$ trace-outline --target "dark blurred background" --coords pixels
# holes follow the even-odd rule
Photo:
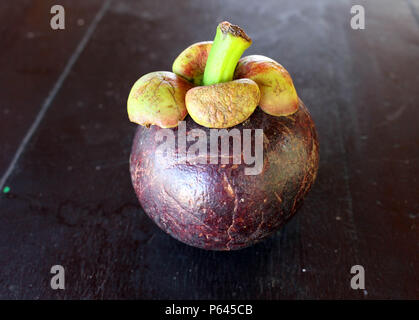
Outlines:
[[[414,0],[338,1],[334,0],[234,1],[91,0],[63,1],[2,1],[0,12],[0,182],[0,298],[7,299],[124,299],[320,299],[419,298],[418,260],[419,172],[419,2]],[[263,54],[281,62],[291,74],[300,97],[307,105],[316,123],[320,141],[320,165],[318,178],[303,207],[293,220],[272,237],[256,246],[235,252],[209,252],[187,246],[171,238],[155,226],[142,211],[131,186],[128,165],[131,143],[136,126],[127,120],[126,101],[131,86],[142,74],[159,70],[170,70],[174,58],[186,47],[194,42],[213,39],[217,24],[224,20],[241,25],[254,41],[245,54]],[[54,291],[50,286],[50,267],[58,263],[66,270],[66,289]],[[350,29],[351,7],[355,4],[364,5],[366,27],[363,31]],[[352,290],[350,268],[357,263],[365,268],[366,290]],[[65,7],[65,30],[52,30],[50,7],[59,3]]]

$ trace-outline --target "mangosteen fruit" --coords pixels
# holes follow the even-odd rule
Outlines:
[[[272,59],[262,56],[240,57],[251,44],[251,40],[242,29],[227,22],[221,22],[218,27],[214,41],[200,42],[185,49],[174,62],[173,73],[166,72],[152,73],[139,79],[132,89],[128,99],[128,113],[131,121],[139,124],[133,141],[130,159],[130,171],[133,187],[144,212],[162,229],[175,238],[189,245],[210,250],[235,250],[255,244],[275,232],[297,212],[317,175],[319,156],[319,148],[315,126],[307,108],[297,95],[291,77],[284,67]]]

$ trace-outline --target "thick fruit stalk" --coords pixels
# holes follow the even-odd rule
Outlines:
[[[218,25],[215,38],[207,60],[203,80],[203,85],[207,86],[219,83],[231,81],[233,77],[236,66],[243,52],[251,45],[252,41],[240,27],[231,24],[225,21]]]

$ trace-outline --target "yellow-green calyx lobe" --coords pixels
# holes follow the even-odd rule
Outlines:
[[[252,41],[241,28],[228,22],[224,21],[218,25],[215,38],[207,60],[203,78],[203,85],[207,86],[219,83],[231,81],[233,77],[236,66],[243,52],[251,45]]]
[[[195,122],[203,126],[211,128],[229,128],[245,121],[254,111],[257,106],[260,99],[260,91],[257,84],[253,81],[249,79],[240,79],[208,86],[201,86],[190,89],[186,94],[186,104],[189,114]]]
[[[212,41],[204,41],[202,42],[194,43],[179,54],[179,55],[175,60],[172,67],[172,71],[176,74],[197,85],[202,85],[202,81],[204,72],[208,57],[210,51],[212,46]]]
[[[158,71],[147,74],[138,79],[133,86],[130,92],[127,103],[127,110],[130,121],[144,126],[157,125],[163,128],[177,127],[179,121],[183,120],[187,114],[187,110],[185,104],[185,93],[194,86],[191,83],[174,73],[162,71]]]

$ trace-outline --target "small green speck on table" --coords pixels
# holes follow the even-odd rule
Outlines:
[[[6,194],[10,192],[10,188],[11,187],[7,186],[3,188],[3,193],[4,193]]]

